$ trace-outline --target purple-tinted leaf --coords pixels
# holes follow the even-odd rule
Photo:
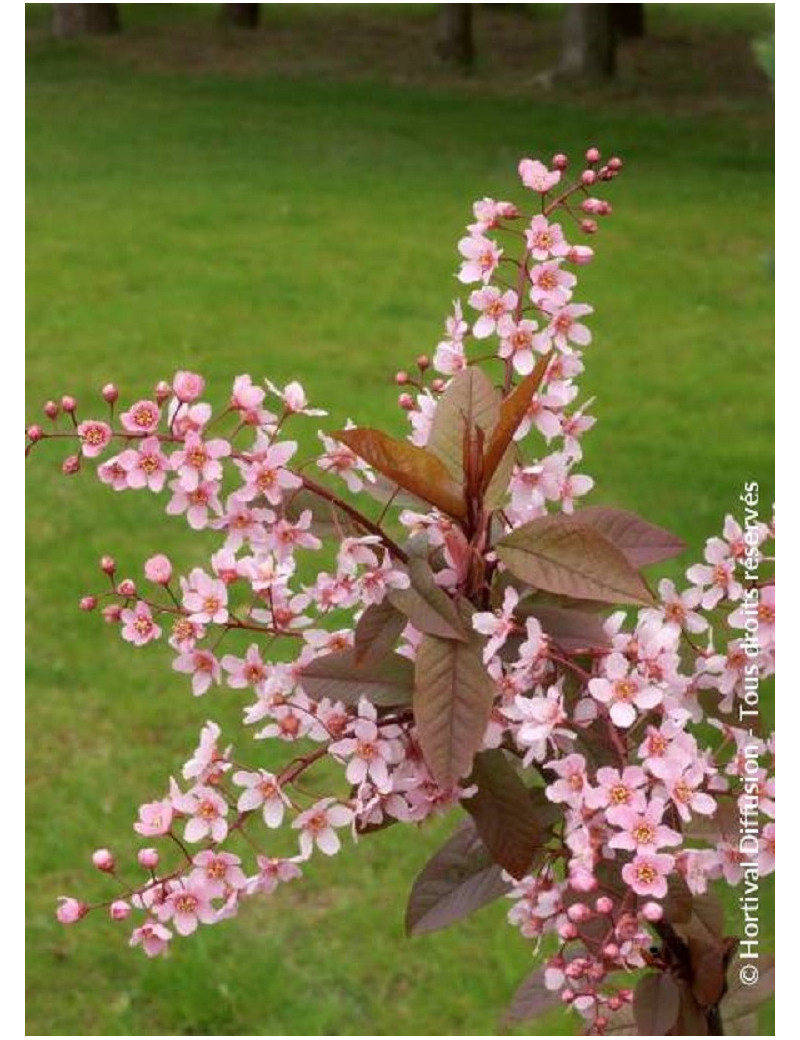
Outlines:
[[[758,1008],[775,993],[775,958],[768,954],[761,954],[757,960],[741,960],[737,954],[732,960],[727,972],[728,989],[720,1004],[720,1011],[726,1035],[758,1035],[756,1030],[751,1029]],[[749,976],[750,984],[745,984],[741,972],[743,965],[748,965],[747,971],[751,971],[755,964],[758,974],[755,981]]]
[[[449,473],[460,486],[463,482],[464,476],[463,461],[463,447],[465,430],[472,434],[477,426],[487,434],[495,425],[499,416],[499,395],[485,373],[478,366],[469,366],[454,376],[446,390],[439,398],[426,448],[444,462]]]
[[[653,598],[641,576],[621,552],[599,532],[565,515],[554,515],[538,518],[513,531],[498,542],[495,547],[498,556],[514,575],[535,588],[579,599],[599,600],[612,603],[653,604]]]
[[[396,610],[388,600],[384,600],[380,603],[369,605],[360,617],[354,632],[354,660],[356,665],[360,666],[367,662],[376,663],[393,650],[407,622],[405,616]]]
[[[691,919],[693,908],[693,896],[683,876],[679,873],[673,872],[667,878],[668,889],[667,894],[662,903],[665,920],[672,924],[686,923]]]
[[[426,763],[437,783],[444,788],[449,788],[469,773],[475,754],[481,746],[490,715],[495,693],[495,685],[485,668],[482,658],[482,641],[472,632],[468,642],[457,642],[430,635],[423,635],[416,660],[413,706],[419,742]]]
[[[682,553],[687,545],[679,538],[667,530],[647,521],[630,511],[601,506],[591,506],[579,510],[575,515],[578,521],[594,528],[620,549],[632,565],[638,568],[666,560]]]
[[[535,617],[540,623],[543,630],[555,644],[568,652],[574,652],[580,649],[595,648],[610,648],[610,640],[603,627],[603,619],[594,614],[581,610],[539,605],[534,602],[529,604],[520,604],[517,613],[525,617]]]
[[[520,984],[504,1017],[507,1022],[515,1022],[526,1021],[537,1017],[562,1005],[559,992],[546,989],[544,982],[544,970],[540,968],[535,970]]]
[[[684,982],[679,982],[680,994],[680,1005],[678,1017],[669,1035],[682,1036],[704,1036],[709,1035],[708,1021],[705,1010],[699,1005],[693,994],[689,985]]]
[[[460,487],[452,480],[444,464],[433,454],[406,441],[396,439],[379,430],[367,428],[334,431],[332,436],[347,446],[391,481],[451,516],[460,519],[466,518],[466,509]]]
[[[546,827],[530,796],[530,792],[501,749],[482,751],[476,755],[469,783],[477,787],[477,793],[461,802],[464,808],[472,817],[479,833],[494,860],[515,878],[522,878],[528,871],[536,853],[544,844]]]
[[[681,1001],[680,989],[674,978],[665,971],[646,975],[640,979],[634,993],[633,1007],[635,1020],[641,1036],[667,1036],[678,1019]]]
[[[406,931],[413,936],[444,928],[488,904],[506,893],[510,886],[503,878],[501,868],[493,861],[471,822],[464,822],[455,833],[428,862],[413,884],[406,912]]]
[[[417,629],[425,634],[462,642],[468,641],[470,633],[461,617],[454,601],[434,580],[434,573],[426,561],[418,558],[410,558],[408,565],[408,572],[411,583],[408,589],[391,589],[387,596],[394,608],[401,612]]]
[[[349,649],[321,656],[312,661],[301,672],[301,684],[306,694],[314,700],[328,699],[339,700],[350,706],[356,706],[362,695],[378,706],[402,706],[411,703],[414,680],[413,665],[408,659],[393,653],[376,662],[368,660],[357,663],[354,650]]]

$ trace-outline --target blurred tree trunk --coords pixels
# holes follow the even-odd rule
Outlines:
[[[614,23],[622,38],[639,39],[645,35],[645,17],[644,4],[634,3],[622,3],[612,5],[614,9]]]
[[[109,34],[119,31],[120,27],[119,9],[117,4],[53,4],[52,9],[52,32],[57,37],[64,38],[92,34]]]
[[[614,76],[616,69],[616,28],[613,13],[614,4],[566,4],[564,10],[560,70],[562,74],[588,80],[608,79]]]
[[[260,18],[260,4],[248,4],[221,4],[220,20],[222,24],[244,29],[254,29],[258,26]]]
[[[467,69],[472,65],[474,58],[473,23],[473,4],[439,4],[436,34],[436,52],[443,61]]]

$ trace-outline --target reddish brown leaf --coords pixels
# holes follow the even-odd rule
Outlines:
[[[768,954],[761,954],[757,960],[741,960],[737,955],[732,961],[727,971],[728,989],[720,1005],[720,1011],[726,1035],[758,1035],[757,1031],[752,1028],[757,1009],[775,993],[775,958]],[[748,974],[749,985],[744,983],[741,971],[743,965],[748,965],[748,971],[752,971],[754,965],[757,970],[757,977]]]
[[[700,1007],[688,984],[680,981],[679,985],[680,993],[680,1005],[678,1017],[669,1035],[682,1036],[704,1036],[709,1035],[708,1020],[704,1009]]]
[[[470,632],[465,626],[454,601],[434,580],[434,573],[425,559],[411,558],[408,564],[408,572],[411,583],[408,589],[393,589],[388,594],[389,601],[399,611],[421,632],[466,643],[470,637]]]
[[[539,518],[513,531],[496,543],[495,548],[498,556],[514,575],[535,588],[579,599],[599,600],[612,603],[653,604],[652,596],[638,571],[630,564],[621,551],[596,530],[581,524],[569,516],[553,515]]]
[[[427,445],[427,449],[443,461],[448,471],[460,486],[463,482],[464,476],[463,461],[463,447],[465,430],[472,436],[477,427],[487,433],[495,426],[499,416],[499,395],[484,372],[478,366],[469,366],[454,376],[446,390],[439,398]]]
[[[693,896],[683,876],[679,873],[673,872],[667,877],[668,887],[668,892],[662,904],[665,920],[674,925],[687,922],[691,919],[693,908]]]
[[[539,1016],[562,1005],[559,992],[547,989],[544,983],[544,969],[538,968],[531,973],[519,986],[504,1017],[506,1022],[517,1022],[530,1020]]]
[[[429,452],[406,441],[395,439],[382,431],[368,428],[335,431],[332,436],[347,446],[390,480],[456,519],[465,519],[466,511],[460,487],[453,481],[441,460]]]
[[[465,821],[456,832],[430,859],[413,884],[406,912],[406,929],[408,934],[418,935],[444,928],[490,903],[506,893],[511,885],[502,878],[502,869],[494,862],[470,821]]]
[[[641,1036],[666,1036],[675,1024],[680,1011],[681,997],[679,986],[672,976],[664,972],[645,975],[635,988],[633,1006],[635,1019]]]
[[[610,647],[610,640],[603,627],[603,619],[595,614],[580,610],[540,605],[534,602],[529,604],[523,602],[519,605],[517,613],[524,617],[533,617],[539,620],[543,630],[556,645],[570,653],[580,649]]]
[[[687,941],[692,969],[692,993],[702,1007],[712,1007],[721,1000],[725,985],[725,950],[720,945],[691,937]]]
[[[484,454],[482,491],[487,489],[494,473],[506,454],[535,394],[543,381],[552,356],[552,351],[540,359],[531,373],[521,381],[511,394],[501,402],[498,421],[492,430]]]
[[[320,700],[326,697],[332,700],[339,700],[348,705],[356,705],[362,696],[379,706],[402,706],[410,703],[413,689],[413,664],[406,658],[392,653],[378,662],[367,660],[357,663],[354,650],[349,649],[321,656],[309,663],[301,672],[301,684],[306,694],[314,700]]]
[[[475,753],[481,746],[495,695],[495,686],[482,661],[482,642],[471,632],[469,642],[458,642],[429,635],[423,636],[416,659],[413,707],[420,745],[428,768],[439,785],[447,789],[470,772]]]
[[[530,792],[501,749],[482,751],[476,755],[469,783],[477,787],[477,793],[462,801],[462,806],[472,817],[480,835],[494,860],[515,878],[521,878],[527,873],[537,851],[541,849],[545,841],[546,826],[531,798]]]
[[[594,528],[620,549],[634,567],[639,568],[671,558],[682,553],[687,547],[682,540],[667,530],[651,523],[630,511],[600,506],[582,508],[574,515],[577,521]]]
[[[392,651],[406,624],[406,617],[395,609],[386,598],[381,603],[369,605],[360,617],[354,632],[354,662],[359,666],[367,662],[376,663]]]

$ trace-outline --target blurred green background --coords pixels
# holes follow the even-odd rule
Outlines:
[[[560,5],[480,5],[475,17],[477,64],[469,77],[440,66],[429,47],[435,5],[262,5],[262,23],[254,33],[234,32],[216,25],[217,5],[121,5],[122,34],[54,41],[48,5],[28,4],[28,417],[35,418],[44,400],[70,391],[96,415],[99,386],[113,378],[130,401],[182,366],[204,372],[214,402],[224,402],[233,375],[302,380],[314,404],[328,408],[332,428],[347,418],[402,430],[391,373],[434,346],[457,286],[455,245],[477,196],[519,197],[515,173],[518,157],[582,152],[592,142],[625,158],[625,175],[608,192],[616,211],[595,241],[598,261],[583,272],[580,296],[597,307],[583,391],[598,396],[583,469],[598,481],[590,502],[624,505],[682,534],[691,552],[665,573],[679,574],[737,505],[742,481],[758,479],[766,513],[772,500],[772,348],[773,122],[771,89],[752,46],[772,30],[772,4],[646,5],[647,34],[621,44],[615,80],[584,87],[549,76],[558,50]],[[68,893],[96,900],[110,893],[88,862],[93,848],[108,844],[123,858],[137,847],[131,827],[139,803],[159,795],[210,716],[235,737],[242,698],[224,688],[195,701],[163,646],[135,651],[76,605],[81,594],[100,587],[97,558],[108,551],[136,578],[147,555],[164,550],[185,566],[200,560],[206,540],[186,542],[184,523],[167,518],[156,498],[116,496],[90,477],[60,478],[60,450],[50,443],[28,462],[28,1035],[493,1034],[516,985],[532,965],[532,948],[505,924],[502,903],[449,932],[408,941],[401,926],[410,881],[455,822],[389,830],[308,869],[305,880],[176,946],[170,959],[151,962],[126,947],[127,928],[94,918],[67,931],[54,922],[55,896]],[[576,1022],[556,1015],[517,1031],[545,1035],[575,1031]]]

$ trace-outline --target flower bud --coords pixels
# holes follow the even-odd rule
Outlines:
[[[647,902],[641,909],[641,916],[647,921],[652,923],[660,921],[663,917],[664,912],[662,906],[655,902]]]
[[[102,388],[102,397],[107,403],[113,405],[119,399],[119,391],[115,384],[109,383]]]
[[[77,401],[72,395],[63,395],[61,401],[61,407],[65,413],[71,414],[75,412],[77,407]]]
[[[136,595],[136,585],[132,579],[127,578],[124,579],[118,584],[117,589],[118,594],[124,597],[132,597]]]
[[[416,362],[418,368],[423,371],[430,367],[430,360],[428,356],[423,354],[417,357]]]
[[[80,469],[80,455],[70,455],[62,462],[62,472],[66,475],[73,475],[78,473]]]
[[[414,409],[414,402],[412,396],[407,393],[399,394],[398,401],[399,406],[403,409],[409,411]]]
[[[441,393],[445,388],[446,384],[444,380],[440,378],[435,378],[431,384],[431,389],[436,393]]]
[[[551,160],[551,167],[556,170],[562,171],[566,169],[568,165],[568,157],[562,153],[556,153]]]
[[[580,223],[581,230],[586,234],[593,234],[597,232],[598,228],[596,221],[589,219],[583,219]]]
[[[608,1025],[609,1021],[608,1018],[602,1015],[600,1015],[594,1018],[594,1027],[598,1034],[602,1034],[602,1033]]]
[[[139,865],[148,870],[153,870],[158,866],[159,860],[159,854],[156,848],[149,847],[139,850],[137,858]]]
[[[59,897],[59,905],[57,909],[56,914],[58,921],[63,924],[71,924],[76,922],[82,918],[88,911],[88,905],[76,899],[69,897]]]
[[[564,989],[561,994],[561,999],[563,1003],[568,1005],[572,1003],[575,998],[575,992],[570,989]]]
[[[592,169],[587,169],[582,172],[581,177],[581,183],[585,186],[590,186],[594,184],[597,179],[597,174]]]
[[[109,908],[109,913],[112,920],[119,921],[124,920],[130,916],[131,912],[131,906],[124,900],[117,900],[112,902]]]
[[[590,163],[595,163],[599,161],[601,157],[601,154],[598,148],[593,146],[588,149],[585,154],[586,161]]]
[[[44,433],[42,429],[39,425],[34,424],[27,428],[27,437],[32,443],[36,443],[44,437]]]
[[[110,873],[114,871],[115,867],[115,861],[111,852],[106,848],[100,848],[93,853],[92,858],[92,863],[98,870]]]
[[[118,623],[121,619],[122,607],[117,604],[112,604],[103,608],[102,614],[105,621],[110,624]]]
[[[173,380],[172,388],[176,398],[182,403],[189,403],[197,399],[203,392],[205,385],[203,377],[198,374],[187,371],[178,371]]]
[[[575,939],[578,935],[578,931],[575,925],[570,920],[561,924],[558,928],[558,934],[562,940],[567,941]]]
[[[116,561],[111,555],[104,555],[100,561],[100,567],[102,571],[108,575],[113,575],[116,569]]]
[[[401,370],[396,373],[395,377],[395,381],[396,385],[401,386],[408,384],[410,378],[407,372]]]
[[[144,567],[145,576],[150,581],[156,584],[167,585],[171,579],[173,571],[172,565],[168,557],[162,554],[157,554],[147,560]]]
[[[163,405],[172,395],[172,389],[166,381],[162,380],[156,385],[154,392],[155,400],[159,406]]]
[[[610,960],[615,960],[619,957],[620,951],[619,946],[613,943],[608,943],[603,948],[602,952],[604,957]]]
[[[98,602],[96,597],[92,595],[88,595],[81,598],[79,602],[80,609],[87,612],[92,611],[96,608]]]
[[[43,408],[45,416],[52,420],[55,420],[59,412],[59,407],[57,403],[53,401],[47,401]]]
[[[623,165],[623,161],[619,157],[615,156],[609,159],[607,165],[612,172],[617,173],[622,169]]]
[[[586,904],[580,903],[575,903],[568,908],[567,915],[570,921],[577,922],[586,921],[591,915],[591,910]]]
[[[613,902],[611,898],[603,895],[602,897],[598,898],[595,904],[595,908],[598,913],[603,915],[607,915],[611,913],[613,909]]]

